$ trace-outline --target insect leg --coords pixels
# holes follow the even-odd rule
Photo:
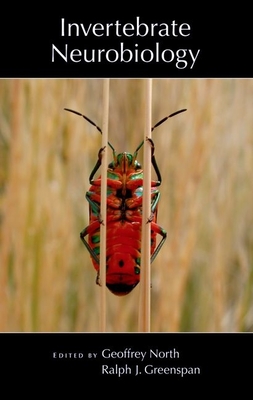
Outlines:
[[[162,181],[161,173],[160,172],[157,164],[156,161],[154,154],[155,148],[154,143],[152,139],[147,137],[147,141],[150,143],[151,147],[151,160],[152,164],[157,176],[157,180],[155,185],[152,186],[160,186]]]
[[[160,193],[161,192],[157,191],[152,199],[151,204],[151,213],[154,213],[157,207],[160,197]]]
[[[93,214],[98,217],[99,222],[100,221],[100,217],[99,219],[100,213],[100,203],[97,202],[91,199],[91,196],[95,197],[94,196],[96,195],[97,198],[100,199],[100,196],[95,194],[95,193],[91,192],[87,192],[85,197],[89,204],[90,205],[92,214]]]
[[[83,243],[88,251],[95,262],[99,265],[99,261],[100,262],[98,257],[94,250],[93,250],[87,241],[85,240],[85,236],[88,236],[86,235],[94,233],[99,229],[100,225],[100,221],[98,220],[96,220],[89,225],[80,232],[80,237]]]
[[[164,229],[154,222],[151,222],[151,232],[155,234],[160,234],[162,237],[161,241],[159,243],[153,253],[151,257],[151,263],[152,263],[158,254],[165,241],[167,236],[167,232]],[[152,237],[152,234],[151,235]]]
[[[99,228],[102,221],[100,217],[100,204],[90,198],[95,194],[92,192],[87,192],[86,194],[86,198],[90,206],[90,212],[93,216],[97,217],[91,224],[82,230],[80,234],[80,237],[83,243],[89,252],[94,261],[99,265],[99,259],[96,253],[85,239],[85,237],[89,234],[91,235],[96,232]]]
[[[96,164],[91,173],[89,179],[89,181],[92,185],[92,181],[94,176],[100,167],[101,166],[102,156],[102,152],[104,151],[105,147],[102,148],[101,147],[98,153],[98,159]]]
[[[157,207],[160,197],[160,193],[159,191],[155,191],[157,192],[153,193],[153,197],[151,203],[151,214],[147,221],[147,223],[149,223],[153,221],[155,214],[157,215]]]

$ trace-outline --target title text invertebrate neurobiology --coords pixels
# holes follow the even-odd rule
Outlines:
[[[183,48],[175,48],[175,44],[171,42],[174,40],[181,44],[183,39],[189,43],[191,32],[191,25],[185,22],[179,23],[174,20],[167,22],[145,22],[138,16],[130,22],[123,23],[118,20],[109,23],[96,22],[87,24],[72,22],[66,22],[64,17],[61,20],[60,29],[61,37],[75,38],[80,44],[80,37],[84,37],[84,48],[78,45],[78,49],[73,47],[73,40],[69,43],[65,43],[58,45],[52,44],[51,62],[62,60],[66,63],[107,63],[111,64],[116,63],[162,63],[174,65],[178,69],[193,68],[200,53],[200,49]],[[93,48],[91,48],[91,43],[88,39],[92,40]],[[114,39],[112,41],[106,40],[110,38]],[[149,39],[149,43],[147,48],[147,39]],[[99,46],[101,41],[104,46]],[[167,43],[171,44],[169,49]]]

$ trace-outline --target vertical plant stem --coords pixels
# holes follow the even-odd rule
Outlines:
[[[108,127],[109,105],[109,79],[104,79],[103,84],[103,107],[102,144],[102,148],[104,148],[104,151],[102,155],[101,176],[101,218],[103,222],[100,226],[100,280],[101,284],[100,299],[100,331],[105,333],[106,329],[106,237],[107,225],[106,221],[107,215],[106,209],[107,199],[107,155],[108,133]]]
[[[151,211],[150,199],[151,197],[151,149],[149,141],[145,138],[151,138],[151,121],[152,89],[152,79],[144,80],[145,106],[145,121],[144,140],[143,179],[143,193],[142,216],[142,234],[141,257],[141,268],[140,291],[140,305],[139,326],[139,330],[143,332],[150,332],[150,244],[151,234],[150,223],[146,223],[150,217]]]

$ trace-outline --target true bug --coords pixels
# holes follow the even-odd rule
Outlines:
[[[113,161],[109,163],[107,175],[107,224],[106,263],[106,285],[110,291],[116,295],[127,295],[139,283],[141,267],[141,236],[143,181],[143,171],[137,159],[138,152],[144,144],[143,140],[133,154],[124,152],[117,155],[113,146],[108,142],[113,154]],[[94,267],[97,272],[96,284],[99,284],[100,228],[101,221],[100,212],[101,177],[93,179],[101,164],[103,148],[98,151],[98,159],[90,175],[89,180],[91,186],[85,197],[89,204],[89,225],[81,231],[80,238],[90,254]],[[148,221],[151,225],[151,264],[159,252],[166,239],[167,234],[165,230],[157,224],[157,213],[160,194],[158,188],[161,184],[162,178],[154,154],[155,147],[152,139],[148,139],[151,146],[151,160],[157,179],[151,181],[151,215]],[[66,111],[72,112],[82,117],[96,127],[102,135],[102,131],[91,119],[76,111],[66,108]],[[171,114],[161,120],[152,127],[152,131],[169,118],[187,110],[183,109]],[[158,234],[162,237],[160,241],[156,246],[156,238]],[[84,238],[88,235],[88,241]]]

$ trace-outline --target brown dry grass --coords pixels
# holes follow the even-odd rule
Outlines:
[[[216,79],[176,80],[153,80],[153,123],[179,108],[188,108],[187,112],[169,120],[154,131],[153,136],[156,146],[156,155],[163,178],[158,216],[159,222],[168,232],[168,238],[152,267],[151,331],[252,331],[253,235],[252,180],[253,158],[253,114],[251,110],[251,100],[253,96],[253,79]],[[88,255],[79,238],[79,231],[88,224],[88,205],[83,195],[89,186],[88,176],[96,160],[101,138],[96,129],[77,116],[64,112],[63,107],[69,107],[84,113],[101,126],[102,120],[102,80],[55,80],[0,80],[0,210],[1,214],[0,239],[0,331],[80,331],[89,332],[99,330],[98,295],[100,289],[95,284],[95,273]],[[143,138],[143,85],[141,80],[111,80],[109,131],[109,138],[118,152],[125,151],[133,152]],[[139,287],[123,299],[107,293],[107,330],[112,331],[136,331],[138,318]]]

